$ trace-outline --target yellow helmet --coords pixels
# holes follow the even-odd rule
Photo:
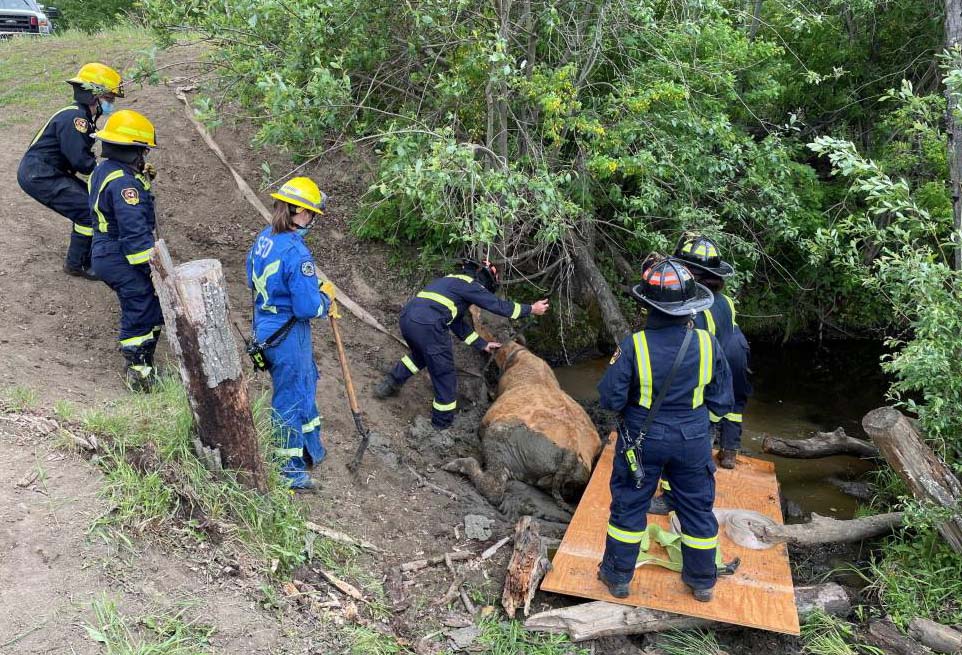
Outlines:
[[[271,194],[271,197],[308,210],[323,215],[327,197],[312,180],[306,177],[297,177],[288,181],[275,193]]]
[[[114,112],[108,118],[102,129],[94,133],[94,137],[104,142],[120,145],[127,145],[151,147],[156,147],[156,140],[155,129],[151,121],[138,112],[124,109]]]
[[[83,65],[76,76],[68,80],[69,83],[81,85],[97,95],[106,93],[110,93],[120,97],[124,97],[123,83],[121,75],[114,69],[101,63],[94,62]]]

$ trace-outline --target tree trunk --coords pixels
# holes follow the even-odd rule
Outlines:
[[[957,512],[962,497],[962,485],[947,466],[941,461],[924,442],[913,424],[903,415],[895,409],[884,407],[869,412],[862,420],[863,427],[878,447],[884,457],[896,472],[908,485],[915,498],[932,503],[956,512],[953,517],[938,526],[940,534],[955,552],[962,554],[962,516]]]
[[[262,491],[267,491],[267,475],[251,411],[247,386],[243,373],[239,352],[230,330],[230,309],[225,278],[219,261],[210,259],[188,262],[175,268],[164,241],[158,240],[150,260],[155,288],[161,304],[170,347],[177,360],[195,422],[195,426],[201,445],[218,457],[224,466],[238,471],[240,480],[249,487]]]
[[[838,520],[813,513],[810,522],[802,524],[776,525],[760,524],[754,525],[752,519],[734,517],[730,520],[737,529],[746,529],[754,534],[761,541],[771,544],[786,542],[796,545],[809,546],[830,543],[848,543],[861,541],[888,533],[901,524],[903,516],[901,511],[849,520]]]
[[[928,651],[919,643],[903,635],[895,625],[887,620],[873,620],[869,622],[866,639],[868,643],[882,648],[885,653],[895,655],[925,655]]]
[[[950,186],[953,205],[954,227],[959,241],[954,253],[954,265],[956,270],[962,270],[962,188],[959,183],[962,178],[962,126],[956,115],[960,107],[955,96],[947,86],[945,91],[947,103],[946,114],[947,151],[950,175]],[[962,0],[945,0],[945,9],[944,32],[946,50],[951,51],[959,46],[962,41]]]
[[[763,2],[763,0],[754,0],[753,8],[751,18],[748,37],[749,41],[754,41],[755,38],[760,25],[760,20]]]
[[[523,608],[524,615],[528,616],[532,599],[549,566],[546,548],[539,534],[539,524],[528,515],[520,519],[516,526],[514,538],[514,550],[508,566],[503,591],[502,604],[509,618],[513,619],[518,608]]]
[[[762,445],[763,452],[787,458],[810,459],[846,454],[864,458],[872,458],[879,457],[879,450],[869,442],[847,436],[842,428],[838,428],[833,432],[818,432],[813,436],[807,439],[787,439],[766,435]]]
[[[534,631],[557,633],[565,633],[575,642],[610,636],[650,633],[678,629],[682,630],[707,627],[716,628],[728,625],[705,619],[685,616],[667,612],[598,601],[547,611],[531,616],[525,623],[525,628]],[[843,617],[850,615],[852,610],[848,595],[842,587],[834,582],[819,585],[795,588],[795,599],[799,617],[803,619],[817,610]]]
[[[573,235],[573,244],[572,253],[577,271],[588,284],[593,291],[608,333],[615,344],[619,344],[623,339],[631,334],[631,330],[607,281],[595,263],[592,253],[593,249],[579,237]]]
[[[908,634],[937,653],[962,654],[962,633],[954,629],[924,618],[915,618],[910,622]]]

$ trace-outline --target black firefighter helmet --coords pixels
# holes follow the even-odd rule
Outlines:
[[[696,236],[694,237],[682,237],[677,246],[673,257],[683,260],[686,266],[695,268],[721,278],[730,277],[734,272],[733,266],[721,259],[719,248],[714,241],[704,236]]]
[[[646,269],[643,264],[642,281],[631,289],[634,298],[660,311],[673,316],[683,316],[690,315],[709,308],[713,304],[714,298],[712,292],[706,287],[696,282],[692,274],[681,261],[670,258],[661,258],[650,262]]]
[[[474,259],[464,258],[462,261],[462,268],[463,272],[474,277],[479,282],[487,289],[494,294],[499,287],[500,281],[497,268],[488,260],[484,260],[480,263]]]

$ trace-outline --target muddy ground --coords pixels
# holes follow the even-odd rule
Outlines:
[[[177,534],[125,542],[91,529],[107,509],[97,494],[102,484],[96,466],[60,447],[39,423],[9,413],[0,420],[0,653],[101,653],[84,629],[92,601],[106,592],[132,615],[189,601],[192,613],[216,628],[212,644],[223,653],[344,653],[348,642],[336,620],[321,620],[298,610],[296,604],[266,602],[280,594],[229,552],[212,553]],[[315,354],[321,373],[318,395],[329,457],[315,473],[324,483],[320,495],[302,498],[314,521],[377,544],[384,553],[362,557],[360,564],[376,582],[391,564],[467,548],[478,551],[511,532],[513,526],[459,477],[436,469],[452,456],[477,454],[471,436],[480,413],[475,403],[485,396],[476,377],[462,375],[462,437],[441,445],[409,435],[415,416],[429,413],[432,395],[426,376],[409,383],[398,398],[379,404],[370,393],[385,368],[404,353],[394,341],[347,316],[342,328],[361,402],[375,437],[358,480],[345,470],[356,444],[329,326],[321,322],[314,329]],[[29,388],[38,394],[39,413],[49,413],[58,401],[68,400],[81,410],[126,397],[116,343],[118,308],[115,296],[105,285],[67,277],[60,271],[70,225],[23,194],[16,182],[16,164],[45,113],[26,126],[3,121],[19,108],[0,105],[0,313],[0,388]],[[196,133],[174,93],[174,84],[134,89],[121,106],[143,111],[158,127],[160,147],[150,156],[160,173],[155,185],[160,230],[176,262],[213,257],[223,262],[236,318],[242,325],[249,320],[250,295],[244,284],[244,256],[263,220],[241,196],[228,173]],[[359,155],[334,154],[305,169],[331,197],[327,214],[309,239],[320,269],[387,326],[396,329],[398,311],[422,280],[403,277],[383,246],[357,240],[347,228],[371,169]],[[411,642],[434,630],[446,613],[430,605],[447,590],[452,575],[442,567],[417,575],[407,589],[411,606],[382,627]],[[275,173],[289,167],[283,155],[255,151],[250,147],[251,127],[242,122],[215,130],[216,139],[241,174],[255,185],[261,180],[260,162],[269,160]],[[497,601],[507,547],[481,570],[472,573],[468,585],[479,604]],[[793,642],[754,632],[741,639],[731,652],[794,650]],[[494,520],[490,538],[482,543],[466,539],[463,523],[466,514],[482,514]],[[592,644],[595,653],[639,653],[644,642],[618,639]],[[459,366],[477,372],[482,364],[469,348],[460,348]],[[419,485],[413,470],[456,496],[456,500]],[[196,58],[196,51],[161,55],[160,65]],[[534,610],[567,600],[539,595]],[[255,391],[267,391],[270,381],[264,375],[251,380]],[[164,70],[169,77],[189,75],[197,71],[175,67]],[[18,485],[34,469],[41,480]]]

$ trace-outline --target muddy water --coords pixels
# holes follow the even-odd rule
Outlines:
[[[850,436],[865,437],[859,422],[866,412],[883,403],[886,382],[878,368],[879,346],[873,343],[842,341],[821,348],[813,344],[785,345],[753,344],[752,359],[754,393],[744,414],[743,450],[746,454],[774,461],[778,478],[784,495],[801,506],[802,510],[842,518],[851,518],[859,502],[840,491],[828,478],[855,479],[871,468],[867,463],[850,457],[835,457],[817,460],[796,460],[780,458],[761,453],[761,442],[765,434],[791,438],[803,438],[818,430],[832,430],[841,425]],[[596,401],[598,397],[595,386],[609,363],[606,358],[588,360],[555,370],[562,387],[578,401]]]

